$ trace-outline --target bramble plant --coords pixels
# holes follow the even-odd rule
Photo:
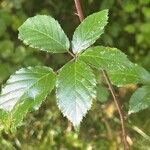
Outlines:
[[[27,19],[19,29],[19,39],[29,46],[48,53],[68,53],[74,58],[68,62],[55,73],[51,68],[44,66],[39,66],[24,68],[17,71],[12,75],[11,75],[6,84],[2,89],[0,99],[0,115],[1,129],[14,131],[17,126],[21,125],[23,119],[28,112],[35,108],[39,108],[41,104],[54,88],[56,85],[56,94],[57,104],[60,110],[66,118],[67,117],[75,126],[79,126],[83,118],[92,105],[92,101],[96,98],[96,88],[97,84],[95,75],[93,71],[95,68],[100,71],[104,70],[107,71],[109,77],[113,85],[120,87],[129,84],[135,84],[139,83],[145,86],[138,89],[132,96],[129,103],[129,114],[136,112],[149,107],[150,103],[150,74],[143,68],[131,62],[126,55],[116,48],[100,46],[92,46],[95,42],[103,33],[108,20],[108,10],[104,10],[93,14],[84,19],[82,23],[77,28],[74,33],[72,40],[70,45],[69,40],[59,24],[52,16],[40,15]]]

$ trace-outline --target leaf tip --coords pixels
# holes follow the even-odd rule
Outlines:
[[[109,9],[104,9],[103,11],[107,13],[108,14],[109,13]]]
[[[134,111],[133,110],[129,110],[128,113],[128,115],[130,115],[134,113]]]

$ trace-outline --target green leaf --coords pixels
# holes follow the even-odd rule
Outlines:
[[[4,129],[6,129],[6,127],[8,124],[7,119],[8,121],[8,113],[5,111],[1,109],[0,110],[0,131]]]
[[[128,84],[135,84],[139,83],[149,85],[150,83],[150,76],[149,72],[145,70],[145,69],[140,66],[136,65],[138,64],[128,63],[128,66],[122,67],[112,70],[108,70],[108,73],[112,82],[116,85],[118,86],[122,86]]]
[[[97,99],[96,97],[97,101],[98,101],[102,103],[106,102],[109,98],[109,93],[108,89],[100,84],[98,84],[97,87]]]
[[[150,86],[144,86],[142,87],[137,90],[136,91],[131,97],[130,99],[129,106],[129,114],[138,112],[138,111],[148,108],[150,105]]]
[[[31,47],[41,49],[39,50],[55,53],[62,53],[66,52],[69,48],[69,41],[67,37],[57,21],[53,18],[49,16],[43,15],[37,15],[37,16],[27,19],[24,23],[19,29],[19,40],[20,38],[23,42]]]
[[[74,33],[72,43],[72,48],[74,53],[78,53],[87,48],[95,42],[100,36],[104,31],[104,27],[106,26],[108,18],[108,10],[104,10],[97,13],[95,13],[89,16],[84,20],[83,21],[77,28]]]
[[[96,97],[95,87],[96,85],[96,81],[95,76],[92,71],[85,63],[77,61],[78,62],[72,62],[74,61],[67,63],[61,70],[59,73],[57,80],[57,85],[56,83],[57,89],[57,99],[58,99],[57,103],[59,108],[62,112],[64,116],[65,116],[72,122],[74,126],[78,126],[83,118],[91,107],[92,103],[92,99]]]
[[[150,74],[147,70],[140,66],[137,66],[138,76],[139,74],[139,81],[141,82],[138,82],[146,85],[150,85]]]
[[[43,101],[53,88],[55,84],[55,75],[51,69],[47,67],[37,66],[35,67],[30,67],[21,69],[11,76],[7,82],[6,87],[2,88],[2,92],[0,98],[0,108],[4,110],[9,112],[9,119],[13,119],[13,124],[18,125],[22,120],[24,116],[28,111],[34,107],[38,107],[41,103]]]
[[[118,67],[119,69],[121,65],[125,65],[128,61],[129,62],[125,54],[123,53],[119,50],[115,48],[106,47],[102,46],[95,46],[97,47],[92,47],[88,49],[83,53],[80,55],[80,59],[93,66],[99,69],[101,68],[102,69],[109,69],[107,70],[115,69],[117,69],[113,67]]]
[[[80,59],[87,63],[88,64],[99,69],[104,69],[107,71],[110,78],[113,83],[114,84],[120,86],[133,83],[144,83],[148,80],[150,76],[148,72],[143,68],[129,61],[125,54],[123,53],[119,50],[115,48],[106,47],[100,46],[95,46],[97,47],[92,47],[80,55]]]
[[[6,63],[1,63],[0,61],[0,84],[9,77],[11,71],[11,67],[10,64]]]

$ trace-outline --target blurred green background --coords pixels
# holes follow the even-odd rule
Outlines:
[[[24,150],[32,150],[36,149],[43,150],[94,150],[121,150],[122,147],[120,135],[121,135],[120,123],[118,118],[118,114],[106,87],[99,85],[98,86],[97,101],[94,102],[93,106],[81,124],[80,133],[76,132],[65,117],[64,119],[57,106],[54,91],[44,102],[39,110],[29,113],[24,120],[21,127],[18,127],[17,132],[8,134],[3,131],[0,134],[0,149],[5,150],[21,149]],[[27,66],[44,65],[49,66],[56,70],[66,63],[71,57],[67,54],[47,54],[28,47],[18,40],[18,27],[29,17],[39,14],[45,14],[50,15],[57,19],[68,36],[71,40],[73,32],[80,22],[75,14],[75,9],[73,0],[1,0],[0,3],[0,85],[4,84],[8,77],[18,69]],[[150,71],[150,0],[81,0],[85,16],[97,11],[104,9],[109,9],[109,23],[106,28],[105,32],[97,42],[97,44],[108,46],[117,47],[127,54],[130,59],[131,60],[141,65]],[[150,109],[149,109],[130,116],[126,116],[126,126],[128,133],[128,141],[132,150],[146,150],[150,149],[150,116],[149,118]],[[137,87],[136,85],[132,85],[122,88],[116,89],[120,100],[124,105],[125,114],[128,110],[128,101],[132,93]],[[98,79],[99,83],[103,82],[99,79]]]

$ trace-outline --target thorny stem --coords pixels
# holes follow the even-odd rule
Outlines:
[[[77,14],[79,18],[79,19],[81,23],[84,19],[83,12],[81,7],[80,0],[74,0],[76,9],[77,10]]]
[[[123,141],[122,139],[124,146],[124,150],[128,150],[129,149],[127,140],[127,136],[125,128],[125,122],[124,115],[119,102],[117,96],[116,98],[116,94],[114,90],[108,75],[106,71],[104,70],[102,70],[104,77],[107,83],[113,98],[115,104],[117,108],[120,118],[120,119],[121,124],[122,130]],[[75,5],[77,12],[77,14],[79,18],[79,19],[81,23],[84,19],[84,18],[80,2],[80,0],[74,0]]]

